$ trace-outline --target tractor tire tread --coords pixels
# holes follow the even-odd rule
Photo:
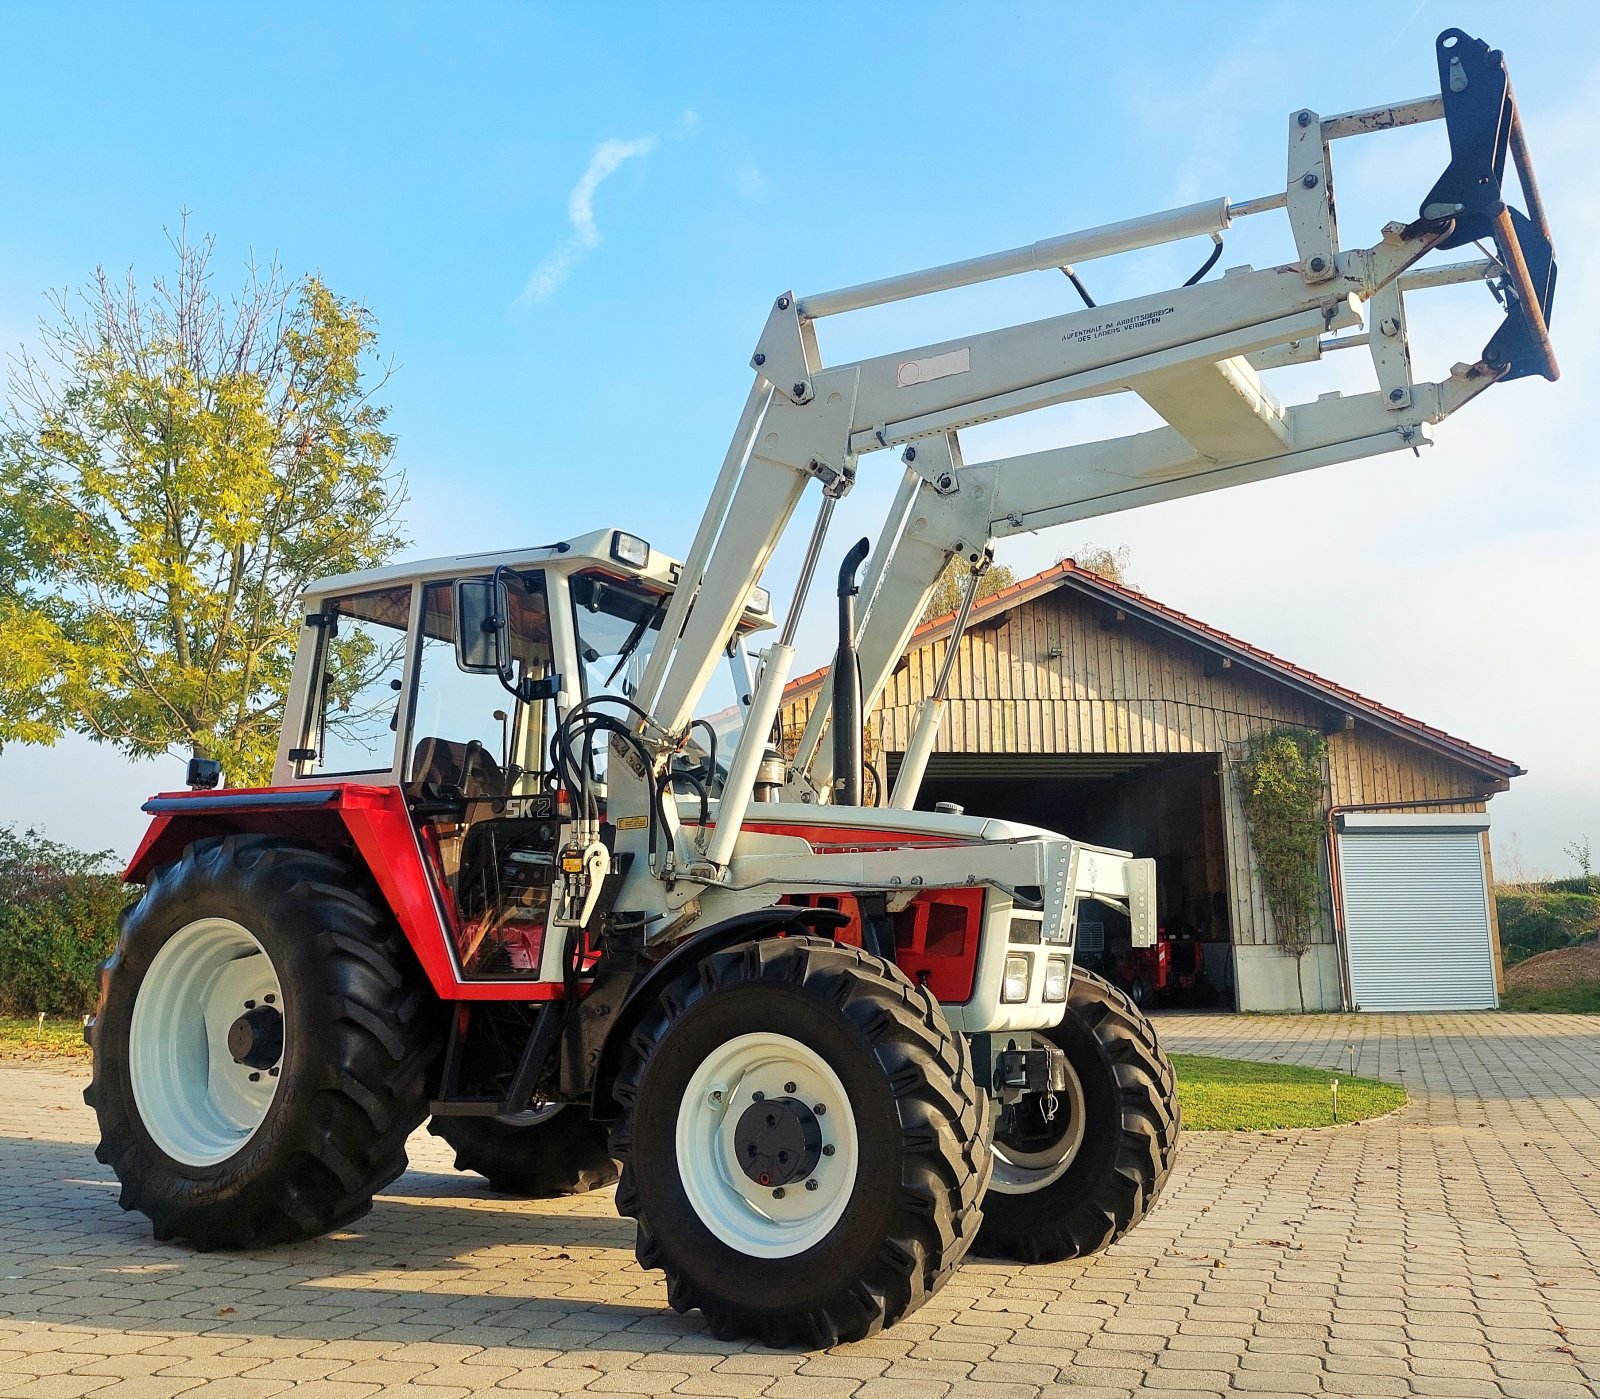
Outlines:
[[[867,1337],[907,1315],[945,1284],[977,1237],[992,1158],[987,1142],[988,1106],[972,1072],[964,1041],[951,1030],[935,1000],[894,967],[860,949],[811,935],[752,942],[712,955],[665,993],[655,1013],[642,1022],[615,1090],[624,1115],[612,1134],[612,1151],[623,1163],[616,1208],[637,1222],[636,1254],[642,1267],[666,1271],[669,1303],[680,1313],[699,1308],[717,1339],[752,1337],[769,1346],[822,1348]],[[645,1070],[670,1026],[707,994],[731,984],[787,984],[810,991],[821,1002],[836,1007],[866,1039],[895,1093],[900,1116],[904,1179],[896,1221],[864,1277],[842,1280],[835,1295],[794,1312],[758,1311],[705,1288],[677,1266],[644,1212],[631,1160],[633,1112]]]

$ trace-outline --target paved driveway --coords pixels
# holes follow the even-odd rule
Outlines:
[[[0,1396],[166,1396],[213,1383],[208,1397],[273,1395],[295,1386],[322,1399],[406,1390],[425,1399],[482,1390],[772,1396],[1033,1396],[1061,1385],[1104,1396],[1159,1389],[1180,1394],[1502,1395],[1525,1399],[1586,1399],[1600,1382],[1600,1020],[1469,1015],[1279,1018],[1187,1015],[1162,1021],[1171,1048],[1345,1068],[1353,1044],[1359,1071],[1403,1080],[1414,1095],[1406,1110],[1374,1124],[1331,1131],[1189,1135],[1160,1208],[1122,1243],[1093,1261],[1030,1268],[974,1262],[911,1320],[876,1339],[813,1356],[717,1342],[667,1308],[661,1283],[632,1263],[632,1225],[613,1217],[609,1195],[552,1203],[506,1202],[454,1173],[435,1139],[417,1138],[410,1172],[353,1231],[310,1245],[246,1256],[201,1255],[151,1241],[144,1220],[116,1209],[114,1180],[92,1157],[92,1120],[79,1100],[82,1074],[17,1065],[0,1067]]]

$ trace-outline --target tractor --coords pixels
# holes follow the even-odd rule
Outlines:
[[[1035,1263],[1095,1254],[1140,1222],[1168,1181],[1180,1137],[1174,1075],[1150,1022],[1124,993],[1073,963],[1079,909],[1096,902],[1127,916],[1137,948],[1155,944],[1154,862],[984,815],[917,809],[920,782],[938,738],[955,639],[881,806],[863,804],[863,728],[948,562],[968,573],[958,636],[996,541],[1025,531],[1429,443],[1430,429],[1492,385],[1557,372],[1548,332],[1555,278],[1550,237],[1501,53],[1455,29],[1437,39],[1438,94],[1337,116],[1291,113],[1286,187],[1250,200],[1217,199],[836,291],[775,297],[752,356],[753,383],[696,534],[681,558],[620,527],[499,553],[471,553],[323,580],[307,592],[271,786],[227,787],[215,763],[194,759],[186,788],[147,801],[151,822],[125,874],[144,891],[125,915],[90,1028],[98,1154],[157,1236],[206,1249],[259,1249],[346,1227],[406,1168],[407,1139],[423,1123],[496,1187],[542,1197],[611,1185],[674,1309],[699,1310],[716,1336],[820,1347],[866,1336],[917,1309],[973,1250]],[[1043,271],[1083,300],[1034,321],[835,365],[821,357],[820,320],[992,279]],[[799,617],[825,554],[831,518],[864,464],[897,447],[904,472],[883,530],[842,557],[833,676],[795,743],[775,742]],[[1364,246],[1341,246],[1332,193],[1332,147],[1340,139],[1443,119],[1451,160],[1418,209]],[[1166,424],[1154,431],[968,463],[959,436],[969,426],[1116,392],[1137,394]],[[1485,349],[1435,383],[1414,378],[1407,347],[1407,294],[1485,282],[1504,313]],[[1189,239],[1212,240],[1204,265],[1180,286],[1096,306],[1077,268],[1096,258]],[[1285,262],[1208,277],[1233,222],[1282,212],[1294,247]],[[1371,358],[1371,389],[1284,403],[1268,378],[1352,350]],[[788,607],[777,613],[760,581],[807,495],[817,507]],[[726,665],[734,711],[713,722],[703,697]],[[1527,212],[1504,201],[1509,164],[1517,172]]]

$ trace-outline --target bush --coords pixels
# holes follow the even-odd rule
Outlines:
[[[1496,891],[1504,963],[1511,966],[1536,954],[1573,945],[1600,932],[1600,898],[1593,894],[1568,891],[1559,887],[1569,881],[1559,881],[1553,885]]]
[[[82,1015],[92,1010],[97,999],[100,964],[114,947],[119,914],[133,893],[120,881],[111,852],[85,853],[60,844],[31,829],[18,834],[13,826],[0,826],[0,1014]]]

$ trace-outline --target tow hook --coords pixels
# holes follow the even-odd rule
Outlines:
[[[1056,1045],[1036,1038],[1027,1048],[1018,1048],[1015,1039],[996,1056],[993,1083],[994,1091],[1003,1103],[1014,1103],[1024,1092],[1045,1094],[1046,1121],[1054,1116],[1056,1093],[1065,1091],[1067,1084],[1067,1064],[1065,1054]]]

